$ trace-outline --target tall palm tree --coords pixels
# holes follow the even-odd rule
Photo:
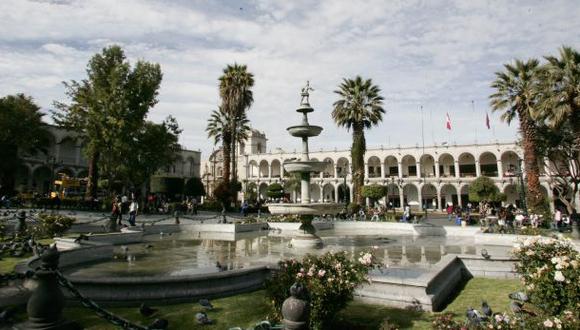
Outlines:
[[[576,150],[580,151],[580,53],[572,48],[564,46],[559,49],[559,58],[553,56],[545,57],[548,62],[543,68],[541,84],[539,85],[541,97],[539,105],[535,110],[534,115],[536,118],[545,119],[551,127],[557,127],[568,121],[575,134],[575,143]]]
[[[228,183],[230,182],[230,174],[231,154],[230,150],[232,143],[232,133],[230,127],[231,121],[228,113],[220,106],[217,110],[213,110],[207,124],[206,131],[209,138],[214,138],[214,144],[222,143],[223,161],[223,180]]]
[[[251,89],[254,84],[253,74],[247,71],[247,65],[239,65],[234,63],[233,65],[229,65],[223,70],[223,74],[219,79],[220,83],[219,86],[220,96],[222,100],[222,107],[226,113],[230,114],[231,126],[231,148],[229,149],[231,154],[230,158],[232,162],[232,181],[237,180],[236,153],[236,144],[244,140],[236,132],[240,124],[236,121],[241,118],[250,107],[253,102],[253,93]]]
[[[538,79],[539,63],[537,59],[530,59],[526,61],[516,60],[514,64],[504,64],[504,71],[496,72],[496,78],[490,86],[496,91],[490,96],[492,111],[504,111],[500,118],[509,124],[517,117],[519,121],[520,131],[522,138],[524,157],[524,165],[526,173],[527,185],[528,190],[527,199],[528,206],[534,211],[539,211],[543,203],[543,197],[540,189],[539,174],[539,169],[537,153],[537,126],[531,115],[537,103],[538,95],[535,91],[537,90]]]
[[[338,89],[334,92],[339,95],[339,99],[333,103],[332,117],[337,125],[344,127],[348,130],[352,130],[352,135],[353,141],[351,150],[352,166],[353,190],[354,202],[360,205],[364,205],[364,199],[361,194],[361,189],[364,184],[364,157],[366,150],[366,145],[364,133],[364,129],[369,129],[382,121],[382,116],[385,112],[382,106],[384,98],[380,94],[381,90],[377,85],[373,85],[371,79],[365,80],[359,76],[354,79],[348,79],[344,78]]]

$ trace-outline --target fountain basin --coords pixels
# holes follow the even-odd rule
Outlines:
[[[288,131],[292,136],[297,137],[312,137],[317,136],[322,132],[323,128],[319,126],[305,125],[300,125],[296,126],[292,126],[287,128]]]
[[[307,172],[320,172],[324,171],[325,167],[327,166],[327,162],[313,161],[290,161],[292,162],[287,162],[283,164],[284,169],[289,173],[302,172],[306,173]]]
[[[338,213],[344,206],[344,204],[334,203],[309,203],[305,204],[281,203],[273,203],[271,204],[267,204],[268,209],[271,214],[290,215],[288,214],[297,215],[321,215],[325,214],[334,215]]]

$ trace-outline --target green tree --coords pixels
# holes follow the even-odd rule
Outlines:
[[[576,150],[580,150],[580,53],[572,48],[564,46],[559,49],[559,57],[550,56],[546,57],[547,64],[543,66],[541,81],[538,90],[540,97],[540,101],[533,113],[535,117],[541,120],[546,120],[551,127],[556,128],[568,122],[575,135],[574,144]]]
[[[217,110],[213,110],[208,121],[206,129],[209,138],[213,138],[215,146],[221,142],[222,146],[223,164],[223,173],[222,177],[225,183],[230,182],[231,164],[231,157],[232,135],[230,127],[231,122],[228,114],[221,105]]]
[[[16,172],[18,168],[22,163],[21,156],[24,154],[33,154],[39,152],[45,152],[49,142],[50,133],[46,129],[46,127],[42,120],[43,115],[40,111],[40,109],[34,102],[32,98],[23,94],[4,96],[0,101],[0,194],[13,194]]]
[[[493,181],[493,180],[488,177],[482,176],[474,180],[469,186],[469,200],[477,203],[486,201],[493,202],[498,202],[504,199],[503,195]]]
[[[153,193],[161,193],[173,196],[183,193],[184,187],[184,180],[181,178],[173,177],[153,176],[150,180],[150,191]]]
[[[244,196],[244,198],[246,201],[253,202],[257,201],[257,188],[258,190],[256,183],[252,182],[248,182],[246,185]]]
[[[365,80],[359,76],[354,79],[344,79],[335,93],[339,95],[339,99],[333,104],[334,108],[332,112],[332,117],[336,124],[351,130],[353,139],[351,151],[352,165],[353,190],[354,202],[360,205],[365,204],[361,194],[361,189],[364,184],[364,156],[366,152],[366,143],[364,134],[364,130],[376,125],[382,121],[382,116],[385,112],[382,106],[384,98],[380,95],[381,90],[377,85],[373,85],[371,79]]]
[[[490,103],[493,111],[503,111],[501,119],[509,124],[513,119],[517,117],[519,121],[519,130],[522,137],[523,150],[528,192],[527,197],[527,205],[531,208],[533,212],[540,212],[540,209],[544,207],[543,198],[540,188],[537,142],[537,127],[536,123],[531,116],[533,109],[537,104],[538,96],[536,92],[538,83],[537,75],[539,68],[539,62],[535,59],[531,59],[527,61],[516,60],[514,64],[504,64],[504,71],[496,72],[496,80],[490,85],[496,92],[490,96],[491,101]]]
[[[284,189],[282,185],[278,183],[273,183],[268,186],[267,191],[266,193],[268,197],[276,199],[282,198],[284,195]]]
[[[387,195],[387,187],[385,186],[380,185],[376,184],[371,184],[373,185],[363,186],[361,190],[362,197],[367,198],[371,200],[373,204],[377,201]]]
[[[143,127],[147,113],[157,102],[158,92],[162,78],[160,65],[139,60],[132,69],[123,51],[119,46],[114,45],[103,49],[101,53],[94,55],[87,65],[87,79],[65,83],[66,94],[71,100],[70,104],[55,102],[56,110],[52,116],[59,125],[76,131],[82,136],[89,161],[89,179],[87,187],[87,197],[96,197],[96,185],[100,170],[110,182],[122,175],[127,154],[131,152],[134,140]]]
[[[245,125],[240,122],[242,118],[246,119],[246,112],[253,103],[253,93],[251,89],[254,84],[253,74],[247,71],[247,66],[234,63],[233,65],[227,65],[223,71],[223,75],[219,79],[219,90],[222,101],[221,106],[224,112],[229,114],[229,126],[231,138],[229,152],[231,153],[232,169],[231,173],[233,181],[237,180],[236,153],[236,145],[247,138],[247,131],[240,129],[239,125]]]
[[[204,196],[206,195],[205,188],[201,179],[196,177],[194,177],[188,180],[187,181],[184,190],[185,191],[185,195],[190,196]]]

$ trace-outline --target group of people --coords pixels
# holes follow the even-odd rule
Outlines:
[[[117,196],[113,199],[112,204],[112,220],[117,222],[118,225],[122,225],[122,221],[123,215],[129,213],[128,221],[130,226],[136,226],[136,219],[137,213],[139,209],[139,204],[137,200],[133,194],[130,200],[126,195],[121,196]]]

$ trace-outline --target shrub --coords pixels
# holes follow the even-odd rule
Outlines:
[[[367,281],[367,275],[370,270],[377,265],[374,255],[370,252],[361,252],[359,258],[350,258],[346,251],[334,253],[328,252],[320,256],[306,255],[301,262],[295,259],[279,261],[280,270],[273,275],[271,279],[266,282],[266,291],[271,303],[273,318],[281,319],[281,308],[284,300],[290,296],[289,288],[296,282],[304,285],[309,295],[310,311],[310,329],[323,329],[348,302],[353,299],[353,294],[356,287]]]
[[[41,213],[38,217],[38,223],[34,226],[32,230],[35,237],[40,238],[51,238],[55,236],[60,236],[69,229],[75,221],[75,219],[71,217],[67,217],[62,215],[57,214],[53,214]]]
[[[579,315],[580,309],[580,256],[569,240],[552,238],[532,237],[521,242],[516,246],[513,253],[519,260],[516,265],[517,272],[521,275],[521,279],[532,302],[550,316],[561,316],[566,311]]]

